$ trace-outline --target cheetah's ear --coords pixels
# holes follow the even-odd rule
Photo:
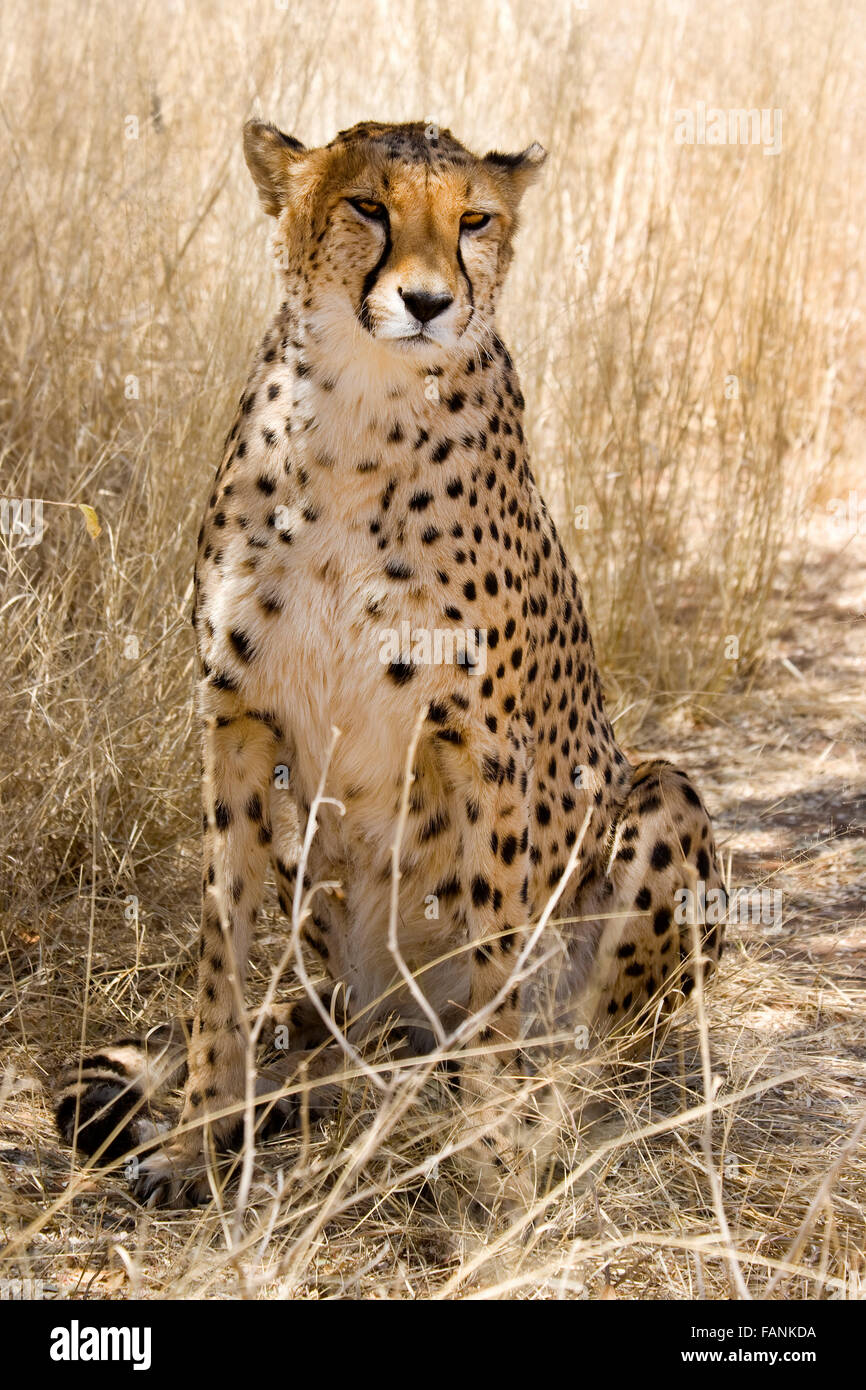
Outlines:
[[[244,126],[243,141],[245,158],[265,212],[275,217],[279,215],[286,203],[288,194],[287,172],[291,164],[307,151],[302,143],[278,130],[273,124],[251,119]]]
[[[510,154],[491,151],[483,159],[492,174],[505,178],[518,201],[529,186],[536,178],[547,157],[547,153],[538,142],[535,142],[519,153]]]

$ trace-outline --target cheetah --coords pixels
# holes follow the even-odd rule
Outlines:
[[[551,998],[557,1018],[585,1019],[599,1032],[688,993],[722,953],[722,926],[702,924],[699,943],[678,927],[677,894],[698,882],[724,893],[710,818],[688,775],[662,759],[634,765],[618,745],[607,712],[581,589],[530,469],[518,373],[496,327],[496,306],[513,251],[521,200],[546,160],[541,146],[477,157],[449,133],[421,124],[358,124],[316,149],[257,119],[244,127],[244,154],[264,211],[272,218],[282,300],[256,355],[225,445],[198,537],[193,621],[199,653],[198,711],[203,732],[203,885],[196,1016],[188,1042],[171,1028],[89,1057],[64,1080],[56,1114],[61,1133],[87,1151],[111,1155],[159,1139],[137,1168],[137,1192],[151,1204],[206,1196],[203,1155],[232,1143],[245,1084],[244,978],[269,864],[286,914],[303,905],[305,945],[344,1000],[341,1013],[327,991],[289,1013],[301,1048],[340,1027],[355,1045],[387,1014],[415,1055],[455,1039],[466,1046],[458,1083],[475,1103],[482,1138],[472,1150],[480,1182],[500,1191],[521,1177],[519,1146],[495,1099],[521,1069],[521,1047]],[[161,1136],[145,1095],[186,1076],[181,1132]],[[532,973],[531,960],[556,937],[557,979]],[[395,891],[401,973],[391,937]]]

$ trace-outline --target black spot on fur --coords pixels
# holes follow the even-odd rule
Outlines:
[[[671,912],[666,906],[658,909],[654,916],[653,925],[653,931],[656,936],[663,936],[667,931],[671,924]]]
[[[661,872],[671,864],[672,857],[670,846],[665,841],[658,841],[652,851],[650,862],[654,870]]]
[[[241,631],[237,629],[232,629],[229,634],[229,639],[236,654],[240,659],[246,663],[250,662],[254,655],[254,648],[249,638]]]
[[[433,450],[431,457],[433,462],[438,464],[444,461],[450,453],[453,447],[453,441],[447,438],[440,441]]]
[[[389,677],[399,686],[406,684],[412,677],[415,673],[415,669],[411,663],[407,663],[395,661],[390,663],[387,669]]]
[[[471,891],[473,904],[477,907],[483,906],[489,900],[490,894],[490,886],[486,878],[482,876],[477,876],[472,880]]]

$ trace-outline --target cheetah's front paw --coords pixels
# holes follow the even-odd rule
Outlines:
[[[191,1144],[188,1140],[176,1139],[140,1159],[132,1160],[133,1166],[130,1174],[134,1196],[147,1207],[189,1207],[203,1204],[211,1197],[205,1157],[200,1143]]]

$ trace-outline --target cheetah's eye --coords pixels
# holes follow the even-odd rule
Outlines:
[[[375,221],[384,221],[386,216],[386,211],[384,206],[380,203],[373,200],[361,198],[351,198],[346,200],[364,217],[368,220]]]
[[[478,230],[488,225],[491,219],[490,214],[476,211],[468,211],[461,216],[461,230]]]

